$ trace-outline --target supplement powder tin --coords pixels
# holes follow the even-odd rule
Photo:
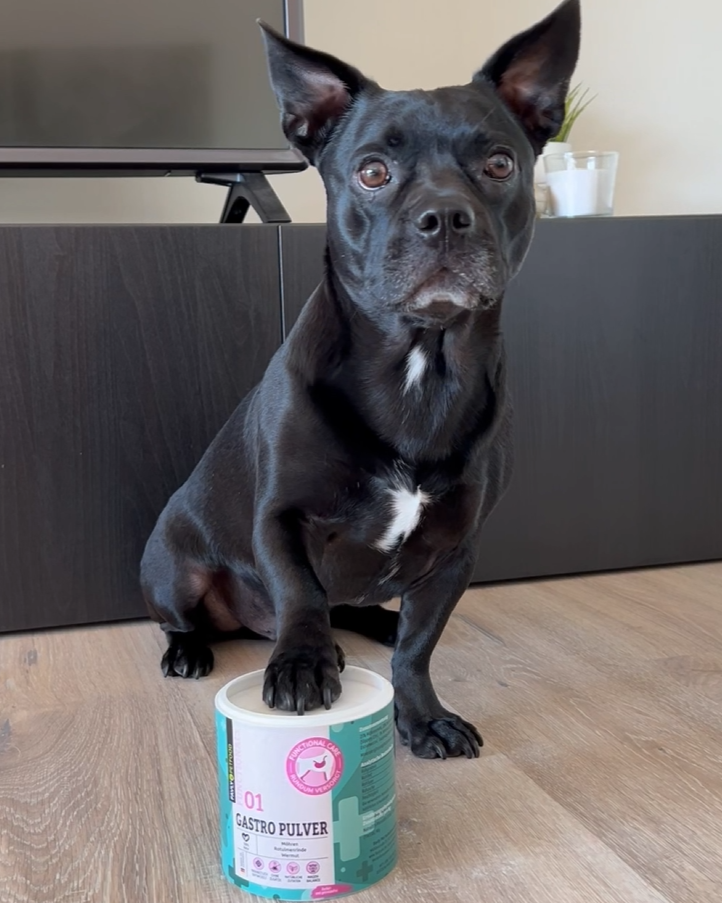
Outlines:
[[[263,671],[254,672],[231,681],[216,696],[222,867],[227,879],[254,895],[285,901],[328,899],[366,889],[391,873],[397,859],[393,691],[390,682],[369,671],[349,666],[342,675],[343,694],[330,711],[317,711],[301,716],[268,709],[261,699]]]

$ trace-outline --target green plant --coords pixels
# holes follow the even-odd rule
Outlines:
[[[568,94],[565,104],[565,117],[560,132],[552,141],[561,142],[568,142],[573,127],[579,117],[589,105],[596,97],[596,95],[588,98],[589,90],[587,89],[582,90],[582,84],[577,84]]]

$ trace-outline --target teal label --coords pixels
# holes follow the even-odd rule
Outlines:
[[[335,866],[338,884],[347,886],[347,892],[365,889],[390,873],[396,864],[397,851],[395,776],[395,744],[393,704],[373,715],[358,721],[330,727],[330,736],[343,752],[345,767],[343,777],[333,792],[334,840]]]
[[[224,876],[240,886],[244,886],[234,873],[233,814],[232,806],[235,795],[236,782],[234,762],[235,756],[233,742],[233,723],[216,710],[216,723],[217,757],[219,772],[218,782],[221,849],[221,861]],[[248,881],[244,884],[248,888]]]

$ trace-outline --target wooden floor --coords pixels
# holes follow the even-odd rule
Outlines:
[[[722,564],[471,590],[462,602],[435,656],[435,680],[442,699],[480,725],[487,743],[480,761],[424,762],[399,754],[400,864],[393,876],[361,898],[371,903],[412,900],[469,903],[713,903],[722,899]],[[151,624],[116,626],[0,637],[0,902],[10,903],[241,903],[246,895],[224,882],[219,873],[212,699],[218,687],[240,672],[264,665],[268,644],[238,643],[217,647],[217,670],[202,682],[163,681],[158,666],[163,639]],[[388,674],[389,651],[348,635],[342,638],[351,661]]]

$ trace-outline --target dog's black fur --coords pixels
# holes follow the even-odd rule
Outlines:
[[[325,277],[260,383],[239,406],[182,488],[171,498],[146,546],[141,581],[150,612],[166,631],[169,645],[162,662],[164,674],[200,678],[214,663],[208,643],[218,632],[248,631],[277,641],[265,675],[264,698],[269,706],[300,713],[338,699],[343,654],[332,638],[332,625],[351,629],[395,646],[392,664],[400,738],[420,757],[478,756],[481,739],[475,728],[441,706],[428,675],[431,655],[452,611],[470,581],[481,527],[508,485],[511,467],[510,414],[499,320],[503,291],[524,260],[534,227],[533,165],[544,143],[558,133],[579,48],[580,0],[566,0],[554,13],[501,48],[467,85],[428,91],[387,91],[336,58],[295,44],[264,27],[271,76],[287,137],[319,170],[328,194],[328,239]],[[380,606],[400,596],[400,615]]]

